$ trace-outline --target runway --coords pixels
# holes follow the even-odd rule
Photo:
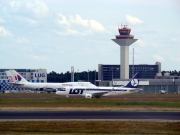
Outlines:
[[[0,111],[0,121],[21,121],[28,120],[26,121],[35,120],[41,120],[39,121],[46,120],[66,120],[64,121],[71,120],[87,120],[91,121],[95,120],[106,121],[128,121],[126,120],[135,121],[135,120],[142,121],[175,121],[179,122],[180,120],[180,112],[133,112],[115,111]]]

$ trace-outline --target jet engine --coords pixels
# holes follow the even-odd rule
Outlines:
[[[87,94],[86,93],[85,98],[93,98],[92,94]]]

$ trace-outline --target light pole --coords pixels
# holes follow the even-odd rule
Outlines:
[[[89,69],[88,71],[88,83],[89,81]]]
[[[74,82],[74,66],[71,66],[71,82]]]
[[[176,93],[175,90],[175,76],[173,76],[173,89],[174,95]]]
[[[113,67],[111,68],[112,70],[112,87],[113,85]]]
[[[113,79],[113,67],[111,68],[112,72],[112,81]]]
[[[77,82],[79,78],[79,69],[77,69]]]
[[[95,79],[94,84],[96,84],[96,69],[95,72]]]

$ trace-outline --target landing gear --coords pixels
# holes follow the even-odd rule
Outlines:
[[[93,97],[99,99],[101,97],[99,96],[95,96]]]

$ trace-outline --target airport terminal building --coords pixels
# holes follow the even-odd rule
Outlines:
[[[47,82],[47,70],[45,69],[13,69],[15,70],[23,76],[27,81],[32,82],[39,82],[44,83],[42,82]],[[0,69],[0,85],[1,91],[10,90],[25,90],[22,88],[15,87],[8,85],[9,81],[5,72],[6,71],[11,69]]]
[[[133,78],[132,77],[136,72],[140,72],[141,74],[141,78],[146,79],[154,79],[154,77],[155,77],[157,73],[161,73],[161,63],[159,62],[155,62],[157,63],[149,65],[147,64],[131,65],[129,65],[129,78]],[[98,67],[98,80],[105,81],[111,80],[113,79],[117,79],[121,78],[120,75],[120,70],[121,66],[119,65],[111,65],[105,64],[107,65],[101,64],[99,64]]]
[[[163,76],[161,73],[161,63],[159,62],[154,63],[156,64],[147,65],[149,64],[130,65],[129,66],[129,78],[132,78],[133,74],[137,73],[135,72],[140,72],[141,74],[140,83],[139,87],[143,89],[144,90],[140,93],[151,94],[156,94],[160,93],[160,90],[164,90],[168,92],[166,93],[180,93],[180,80],[177,76],[176,80],[175,77],[170,75],[169,73],[165,73]],[[121,66],[119,65],[113,65],[103,64],[99,64],[98,67],[98,81],[97,83],[101,86],[112,86],[116,87],[125,85],[129,80],[130,79],[119,79],[120,77],[120,70]]]

